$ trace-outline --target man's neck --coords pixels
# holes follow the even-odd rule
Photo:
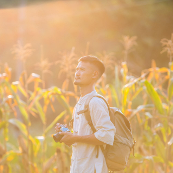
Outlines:
[[[92,86],[89,85],[87,86],[80,86],[80,93],[81,97],[85,96],[85,95],[90,93],[95,90],[95,85],[90,85]]]

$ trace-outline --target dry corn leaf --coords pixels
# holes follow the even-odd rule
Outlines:
[[[51,157],[44,163],[43,168],[43,173],[47,173],[47,172],[55,161],[56,161],[57,157],[57,154],[55,154]]]
[[[20,147],[22,151],[22,153],[27,153],[28,151],[25,140],[23,140],[25,139],[21,136],[18,137],[18,142]]]
[[[0,158],[2,158],[2,157],[6,152],[3,146],[0,144]]]

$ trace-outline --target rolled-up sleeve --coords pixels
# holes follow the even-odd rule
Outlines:
[[[94,134],[97,139],[107,144],[112,145],[113,145],[114,137],[116,130],[115,126],[113,124],[110,120],[109,111],[107,106],[104,100],[100,98],[96,97],[93,97],[90,102],[89,105],[91,118],[94,126],[96,130],[96,132]]]

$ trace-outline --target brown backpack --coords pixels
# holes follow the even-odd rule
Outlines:
[[[93,95],[86,101],[85,108],[83,111],[85,117],[93,132],[94,134],[96,131],[96,130],[92,122],[89,109],[89,104],[90,100],[94,97],[98,97],[104,100],[108,107],[109,111],[110,119],[116,128],[116,132],[115,134],[113,146],[107,144],[105,149],[104,150],[103,146],[100,146],[105,157],[108,169],[111,171],[119,171],[124,170],[127,165],[130,154],[132,147],[134,150],[134,145],[135,143],[132,134],[130,123],[126,117],[124,115],[118,108],[114,107],[110,107],[104,97],[98,94],[94,95]],[[96,157],[98,157],[98,152],[97,155]],[[97,148],[98,149],[99,145]]]

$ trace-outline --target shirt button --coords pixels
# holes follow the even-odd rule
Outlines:
[[[76,147],[77,143],[75,143],[71,145],[74,147]]]
[[[78,131],[74,131],[74,133],[78,133]]]

